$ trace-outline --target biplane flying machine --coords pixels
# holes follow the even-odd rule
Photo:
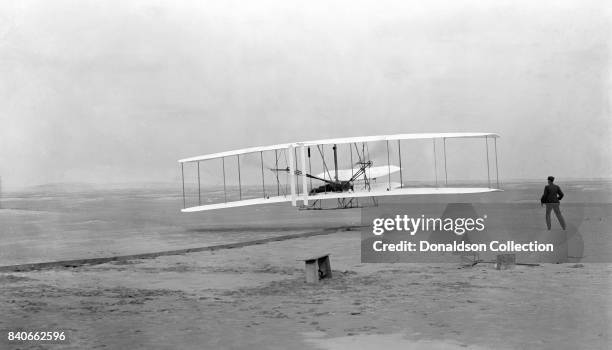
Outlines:
[[[423,133],[352,137],[280,144],[241,149],[193,157],[179,160],[181,171],[183,202],[182,212],[194,212],[246,206],[287,202],[300,209],[343,209],[377,205],[377,197],[440,194],[467,194],[500,191],[497,154],[497,134],[480,132],[463,133]],[[448,139],[481,139],[486,149],[483,155],[486,160],[486,185],[478,185],[449,185],[447,163],[447,143]],[[433,168],[435,183],[427,185],[410,181],[404,177],[410,166],[402,165],[402,143],[416,140],[432,140]],[[189,165],[195,165],[197,172],[197,202],[187,204],[185,167]],[[212,168],[220,168],[222,183],[218,182],[208,187],[208,191],[202,191],[202,168],[208,175]],[[370,151],[374,144],[379,145],[378,156],[373,156]],[[230,171],[237,179],[237,186],[229,184]],[[203,194],[215,193],[214,198],[203,198]],[[330,208],[323,205],[324,201],[334,203]],[[253,181],[254,177],[258,179],[257,192]],[[443,169],[444,177],[437,175]],[[490,153],[494,153],[494,158],[490,161]],[[245,171],[245,166],[252,168]]]

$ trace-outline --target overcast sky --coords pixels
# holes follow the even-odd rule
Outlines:
[[[488,131],[500,133],[500,171],[502,178],[543,178],[551,173],[561,178],[612,177],[612,124],[610,112],[611,76],[611,10],[605,1],[319,1],[82,1],[42,1],[1,1],[0,6],[0,172],[4,185],[12,188],[56,182],[126,182],[175,181],[180,173],[176,160],[185,157],[250,146],[333,137],[416,132]]]

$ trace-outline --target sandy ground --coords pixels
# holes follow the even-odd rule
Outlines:
[[[490,264],[480,264],[468,269],[451,264],[360,264],[360,232],[352,231],[245,247],[67,269],[0,274],[0,329],[60,329],[69,332],[69,345],[0,345],[7,348],[132,349],[356,349],[607,349],[612,348],[611,332],[612,308],[612,264],[546,264],[536,267],[518,266],[512,270],[498,271]],[[303,263],[297,259],[318,252],[330,253],[334,277],[317,285],[305,285]]]
[[[179,212],[181,199],[173,193],[151,194],[145,191],[133,193],[124,193],[116,191],[101,191],[93,193],[53,194],[43,199],[25,195],[2,199],[3,207],[0,211],[0,266],[64,260],[139,254],[247,241],[335,227],[341,227],[359,224],[359,210],[313,212],[299,212],[289,205],[273,205],[257,207],[244,207],[229,211],[222,210],[190,215]]]

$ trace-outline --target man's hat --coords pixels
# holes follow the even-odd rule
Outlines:
[[[554,182],[555,179],[554,176],[548,176],[547,180],[551,182]]]

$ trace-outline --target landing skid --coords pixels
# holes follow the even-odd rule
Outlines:
[[[378,200],[374,197],[369,197],[369,200],[362,200],[360,204],[359,198],[338,198],[335,207],[327,207],[323,206],[323,200],[318,199],[313,201],[312,204],[306,205],[302,205],[297,208],[300,210],[326,210],[349,209],[371,207],[378,207]]]

